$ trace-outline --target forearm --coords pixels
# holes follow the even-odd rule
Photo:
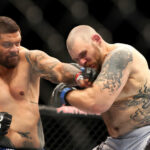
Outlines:
[[[93,89],[91,88],[86,88],[88,89],[80,90],[74,90],[70,92],[66,95],[66,98],[67,102],[73,106],[74,106],[86,112],[91,113],[96,113],[100,114],[104,111],[102,105],[103,101],[102,103],[97,103],[96,96],[96,94],[93,94]]]
[[[60,75],[59,82],[61,82],[65,83],[69,85],[77,85],[76,80],[75,82],[75,78],[76,74],[80,72],[81,70],[77,68],[70,64],[64,63],[62,63],[62,64],[59,71]]]
[[[48,56],[47,54],[41,51],[37,50],[33,51],[27,51],[25,55],[27,61],[30,65],[32,70],[33,70],[33,73],[35,73],[41,77],[46,79],[54,83],[58,83],[63,82],[67,84],[76,85],[75,78],[75,76],[80,70],[74,66],[70,64],[60,62],[58,59]]]

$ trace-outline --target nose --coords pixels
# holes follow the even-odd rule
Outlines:
[[[79,61],[79,63],[82,67],[83,66],[86,64],[87,60],[85,58],[81,58]]]
[[[14,53],[12,52],[17,53],[19,51],[19,47],[14,44],[10,50],[10,52],[11,52]]]

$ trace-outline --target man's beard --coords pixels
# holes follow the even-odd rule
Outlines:
[[[7,58],[4,62],[0,62],[1,65],[9,69],[13,69],[14,68],[18,65],[20,58],[18,57],[19,58],[15,61],[10,62]]]

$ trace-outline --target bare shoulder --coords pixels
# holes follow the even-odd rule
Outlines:
[[[41,50],[36,49],[32,50],[30,50],[26,48],[21,46],[20,51],[20,56],[21,58],[26,60],[30,65],[36,62],[40,62],[43,61],[47,62],[46,61],[50,63],[51,62],[60,62],[59,60],[53,57],[52,57],[43,51]]]
[[[145,66],[142,67],[146,67],[147,69],[148,65],[147,61],[145,57],[141,52],[141,51],[136,49],[136,48],[132,46],[127,44],[122,44],[118,43],[116,44],[117,48],[115,49],[108,55],[109,57],[114,56],[114,57],[117,56],[118,60],[119,58],[121,63],[124,59],[125,61],[130,60],[128,59],[132,57],[132,60],[130,64],[132,64],[132,65],[134,69],[137,65],[138,67],[138,63],[140,66],[141,64]]]
[[[127,44],[123,44],[117,43],[117,45],[116,43],[117,47],[115,51],[117,51],[122,50],[131,52],[133,56],[133,60],[139,59],[137,60],[139,61],[142,60],[140,61],[145,61],[147,64],[147,62],[144,56],[141,52],[141,51],[136,49],[136,48],[132,46]]]
[[[26,60],[25,55],[25,54],[29,52],[29,49],[26,48],[21,46],[20,49],[19,54],[21,60],[23,60],[21,61]]]
[[[133,54],[132,50],[127,48],[128,47],[120,46],[118,47],[109,53],[105,59],[105,60],[102,65],[101,71],[97,78],[95,82],[96,84],[102,86],[102,89],[106,89],[110,90],[111,93],[115,93],[113,92],[116,91],[121,90],[121,89],[125,84],[128,79],[129,75],[131,71],[131,68],[133,60]]]
[[[62,63],[56,58],[52,57],[43,51],[41,50],[29,50],[25,48],[23,48],[22,51],[23,54],[27,63],[29,64],[32,70],[33,71],[39,75],[42,76],[44,76],[50,73],[55,72],[54,70],[57,68],[61,67]]]
[[[106,58],[103,64],[103,67],[106,67],[106,65],[109,65],[111,68],[116,67],[119,69],[120,67],[125,68],[126,65],[126,67],[133,62],[134,48],[131,48],[133,47],[126,45],[122,44],[118,46],[116,47],[118,48],[116,48],[109,53]]]

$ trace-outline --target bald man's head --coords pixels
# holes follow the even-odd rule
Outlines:
[[[80,25],[75,27],[70,31],[70,32],[67,39],[66,44],[69,51],[71,50],[74,44],[75,40],[79,39],[87,42],[91,42],[90,41],[93,35],[98,34],[93,28],[87,25]]]

